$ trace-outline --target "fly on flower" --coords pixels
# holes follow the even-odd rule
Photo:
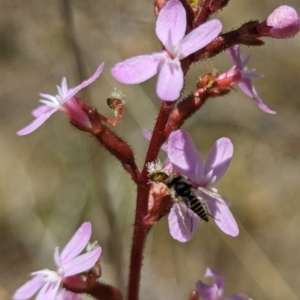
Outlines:
[[[206,222],[209,222],[208,216],[210,215],[206,205],[202,198],[197,197],[194,191],[193,186],[188,180],[185,176],[179,175],[175,175],[170,177],[167,181],[167,185],[170,189],[170,193],[174,200],[176,205],[177,211],[180,217],[182,223],[186,230],[193,232],[194,222],[193,224],[193,219],[190,214],[188,210],[189,209],[195,213],[200,219]],[[179,203],[183,203],[187,206],[185,210],[183,211]],[[184,215],[184,211],[186,212],[186,218]]]
[[[193,185],[189,178],[183,175],[177,174],[173,174],[168,170],[164,170],[162,165],[160,161],[156,160],[155,162],[152,162],[147,165],[150,181],[151,182],[161,182],[165,183],[169,190],[169,195],[174,199],[175,206],[183,224],[187,230],[193,232],[193,219],[189,210],[196,214],[200,220],[207,222],[209,221],[209,216],[214,218],[210,213],[205,201],[200,195],[201,192],[215,199],[226,206],[225,202],[219,194],[208,190],[204,188]],[[185,208],[181,207],[185,204]]]
[[[202,192],[218,201],[222,204],[226,205],[226,203],[219,194],[208,190],[205,188],[194,186],[190,180],[186,176],[180,175],[172,175],[167,180],[167,185],[170,189],[170,193],[174,199],[178,199],[185,203],[187,207],[195,213],[204,221],[208,222],[210,217],[214,218],[209,212],[209,210],[204,199],[199,195],[199,191]]]
[[[218,139],[214,144],[209,152],[206,162],[204,163],[197,149],[188,133],[183,130],[178,130],[171,133],[166,144],[162,146],[161,150],[167,153],[167,160],[163,165],[155,161],[147,165],[150,180],[158,182],[159,178],[166,177],[164,182],[168,187],[168,181],[172,176],[180,174],[188,184],[192,186],[192,192],[196,196],[191,198],[196,198],[204,208],[207,215],[212,217],[216,224],[224,233],[234,237],[238,235],[239,231],[238,226],[228,207],[228,200],[219,193],[214,184],[220,180],[226,172],[232,158],[233,152],[233,146],[231,140],[225,137]],[[187,242],[193,237],[199,226],[202,218],[186,205],[185,201],[177,201],[178,197],[171,197],[175,200],[168,217],[170,233],[173,238],[181,242]],[[151,133],[143,129],[143,134],[147,139],[151,139]],[[164,172],[169,176],[164,175],[156,176]]]
[[[204,163],[193,141],[188,133],[183,130],[178,130],[171,133],[167,145],[167,155],[174,172],[178,173],[187,177],[195,188],[195,192],[197,196],[203,199],[217,226],[225,233],[231,236],[237,236],[239,231],[237,224],[226,203],[226,198],[222,197],[213,185],[222,178],[229,166],[233,153],[233,146],[231,140],[224,137],[217,140],[214,144],[209,152],[206,162]],[[188,232],[183,224],[180,216],[174,206],[169,215],[169,222],[170,232],[173,237],[180,241],[185,242],[191,239],[200,224],[200,220],[197,215],[193,216],[193,232]]]

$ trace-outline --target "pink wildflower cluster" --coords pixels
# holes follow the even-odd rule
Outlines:
[[[181,128],[186,120],[202,108],[209,99],[230,94],[235,84],[265,113],[276,114],[276,112],[268,107],[259,96],[251,80],[261,76],[247,67],[251,55],[243,56],[240,52],[241,45],[262,46],[264,37],[283,39],[291,37],[299,32],[300,24],[296,11],[288,6],[281,6],[276,9],[263,21],[248,21],[238,28],[225,33],[222,32],[223,26],[219,19],[210,19],[213,14],[227,6],[229,0],[200,1],[201,5],[191,5],[192,1],[170,0],[156,0],[154,5],[157,18],[155,32],[163,48],[149,54],[136,56],[117,63],[111,69],[112,76],[122,84],[138,84],[147,80],[157,74],[156,94],[161,101],[161,106],[152,134],[144,129],[144,134],[150,142],[143,167],[139,170],[133,148],[109,127],[117,125],[124,111],[124,94],[114,89],[107,101],[108,106],[114,111],[114,119],[109,119],[85,101],[76,96],[78,92],[96,81],[103,71],[104,63],[100,64],[94,74],[74,88],[68,88],[67,79],[63,78],[56,95],[40,94],[42,104],[32,111],[34,120],[16,133],[21,136],[31,133],[37,129],[56,111],[61,111],[70,118],[70,123],[76,128],[91,135],[112,155],[120,162],[137,187],[137,195],[128,284],[127,299],[138,300],[144,247],[146,243],[148,231],[162,218],[167,216],[171,236],[179,242],[188,242],[193,238],[200,224],[212,220],[223,233],[232,237],[238,236],[239,228],[229,208],[230,202],[221,195],[215,186],[225,174],[232,160],[234,149],[233,144],[228,137],[220,137],[212,146],[204,162],[189,133]],[[85,293],[97,299],[114,300],[122,300],[126,298],[120,290],[99,280],[102,273],[99,259],[102,251],[101,246],[89,244],[92,231],[90,222],[84,222],[61,252],[56,247],[54,254],[55,270],[43,269],[32,273],[32,278],[19,288],[13,295],[13,300],[26,300],[36,295],[36,300],[82,300],[80,293]],[[200,76],[187,96],[182,96],[186,75],[191,65],[205,59],[213,57],[225,50],[233,65],[219,76],[216,70]],[[198,300],[198,296],[205,300],[252,300],[242,293],[224,297],[225,280],[220,274],[208,268],[204,277],[211,277],[214,281],[213,285],[208,285],[199,280],[196,284],[197,291],[191,296],[191,300]],[[162,165],[158,159],[160,149],[165,152],[166,160]]]

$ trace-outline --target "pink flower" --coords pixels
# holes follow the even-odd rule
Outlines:
[[[179,0],[169,0],[159,13],[156,24],[156,35],[162,43],[164,47],[163,51],[154,53],[149,55],[144,55],[133,57],[115,65],[111,71],[113,76],[119,81],[126,84],[135,84],[144,82],[158,73],[158,79],[156,89],[157,94],[160,99],[167,101],[173,101],[179,98],[184,82],[184,75],[181,66],[180,61],[195,52],[204,47],[221,33],[222,25],[219,20],[212,20],[201,25],[185,36],[186,26],[186,12],[183,6]]]
[[[80,123],[86,126],[90,125],[89,121],[86,115],[82,110],[78,104],[74,96],[82,89],[86,87],[95,81],[99,77],[102,72],[104,67],[104,63],[101,63],[94,74],[88,79],[84,81],[79,85],[73,88],[69,89],[67,85],[67,81],[65,77],[62,79],[61,86],[57,86],[58,94],[54,96],[52,95],[40,93],[40,97],[44,97],[39,101],[43,104],[32,111],[32,115],[36,118],[33,122],[17,132],[20,136],[28,134],[32,132],[42,125],[50,116],[58,110],[68,115]]]
[[[167,154],[170,162],[176,172],[187,177],[195,187],[195,192],[202,200],[209,210],[217,226],[225,233],[231,236],[237,236],[239,232],[237,224],[228,207],[227,200],[218,194],[218,199],[209,195],[203,191],[203,188],[216,194],[218,190],[212,186],[224,176],[230,163],[233,153],[233,146],[230,139],[224,137],[217,140],[210,150],[205,165],[198,151],[189,134],[183,130],[178,130],[170,134],[167,146]],[[170,232],[174,239],[183,242],[189,241],[194,235],[200,224],[201,219],[184,204],[179,202],[179,204],[175,204],[172,208],[168,218],[169,224]]]
[[[214,282],[214,284],[210,286],[206,284],[199,280],[196,284],[196,287],[198,292],[201,297],[201,299],[208,300],[253,300],[246,295],[242,294],[233,294],[229,296],[223,296],[224,291],[225,287],[225,280],[220,274],[209,268],[208,267],[204,276],[213,278]]]
[[[282,5],[277,8],[268,16],[267,20],[258,25],[257,28],[258,33],[264,36],[269,36],[273,38],[280,39],[284,39],[292,37],[296,35],[299,31],[300,27],[300,23],[298,15],[295,9],[291,7],[286,5]]]
[[[54,252],[54,260],[58,270],[54,271],[47,269],[40,270],[32,273],[33,278],[27,282],[16,291],[13,296],[13,300],[22,300],[31,298],[35,294],[37,293],[37,300],[45,299],[50,300],[55,300],[58,294],[60,298],[60,286],[65,278],[84,272],[92,268],[98,260],[101,254],[101,247],[97,247],[86,253],[79,255],[89,243],[92,231],[90,222],[84,222],[73,236],[60,254],[58,246]]]
[[[226,52],[231,60],[234,64],[234,65],[233,69],[237,69],[241,74],[241,79],[238,83],[238,85],[243,92],[248,96],[254,100],[259,108],[263,111],[270,114],[276,114],[276,112],[268,108],[259,97],[255,88],[252,84],[251,79],[254,78],[260,77],[262,76],[256,73],[255,74],[255,70],[248,70],[247,66],[246,65],[250,59],[250,55],[245,57],[241,55],[240,54],[240,45],[236,45],[226,50]]]

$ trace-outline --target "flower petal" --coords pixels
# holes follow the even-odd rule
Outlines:
[[[61,259],[62,264],[75,257],[83,251],[83,250],[87,245],[90,239],[92,232],[91,222],[84,222],[79,228],[68,243],[67,244],[63,250],[60,257]]]
[[[157,94],[160,99],[167,101],[175,101],[180,97],[180,93],[183,87],[184,76],[179,61],[175,63],[169,59],[163,66],[160,71],[158,77],[156,89]]]
[[[64,95],[68,90],[67,80],[66,77],[63,77],[61,83],[61,90]],[[101,64],[100,65],[101,67]],[[103,66],[104,68],[104,65]]]
[[[18,131],[17,130],[17,135],[22,136],[22,135],[26,135],[32,132],[41,126],[51,115],[57,111],[58,110],[54,108],[53,110],[53,108],[49,110],[46,113],[41,115],[35,119],[35,120],[25,127]]]
[[[203,163],[199,153],[196,147],[187,131],[183,130],[178,130],[171,133],[168,142],[168,149],[167,153],[170,161],[176,171],[186,176],[191,180],[196,183],[198,178],[199,174],[203,174]]]
[[[172,47],[176,46],[180,42],[184,36],[186,28],[186,12],[183,6],[180,1],[176,0],[169,0],[161,10],[158,16],[156,24],[156,35],[160,40],[167,50],[172,50]]]
[[[36,275],[19,288],[16,291],[13,296],[13,299],[18,300],[22,300],[31,298],[42,286],[44,283],[43,278],[44,280],[44,276],[42,275]]]
[[[216,199],[211,198],[207,195],[203,195],[203,197],[206,201],[206,203],[212,216],[214,217],[214,220],[216,224],[224,233],[234,237],[238,235],[239,233],[238,225],[237,224],[227,205],[226,204],[225,205],[226,201],[225,199],[224,202],[217,201]]]
[[[149,141],[151,140],[152,136],[152,132],[148,131],[150,130],[144,129],[143,128],[142,132],[145,138]]]
[[[201,281],[199,281],[201,280],[197,281],[196,286],[198,292],[203,299],[208,300],[214,300],[219,299],[218,294],[218,288],[216,284],[214,284],[211,286],[207,285]]]
[[[64,273],[64,277],[67,277],[81,273],[90,269],[93,267],[99,258],[102,250],[101,247],[98,247],[91,251],[78,256],[64,263],[63,264]]]
[[[235,45],[226,50],[226,54],[227,54],[234,65],[240,70],[242,70],[244,66],[242,63],[240,55],[240,45]]]
[[[60,284],[60,281],[55,281],[57,282],[46,282],[37,295],[36,300],[55,300],[57,295]]]
[[[238,84],[240,88],[245,94],[253,99],[256,103],[259,108],[263,111],[270,114],[276,114],[276,111],[269,109],[263,102],[258,95],[256,90],[249,79],[243,79],[243,80],[238,83]]]
[[[170,233],[174,239],[180,242],[186,242],[190,240],[194,235],[198,228],[200,224],[200,218],[183,203],[177,203],[173,205],[168,216],[168,221]]]
[[[178,49],[180,54],[179,59],[182,59],[204,47],[208,44],[214,39],[218,36],[222,29],[222,25],[220,21],[216,19],[207,22],[201,25],[193,30],[186,36],[184,38],[179,44]]]
[[[93,75],[89,78],[77,86],[68,90],[68,92],[64,94],[64,99],[61,104],[62,104],[67,101],[74,96],[82,89],[86,87],[95,81],[101,74],[104,68],[104,63],[105,62],[101,63]],[[63,90],[67,88],[66,82],[66,80],[64,84],[64,78],[62,82],[63,86]]]
[[[44,114],[46,114],[50,112],[50,111],[54,109],[53,108],[46,105],[42,105],[32,110],[32,112],[31,112],[33,116],[37,118]]]
[[[216,182],[223,177],[229,166],[233,153],[233,145],[230,139],[225,137],[217,140],[212,147],[209,152],[208,157],[205,164],[204,170],[204,174],[208,174],[212,169],[213,171],[213,176],[217,176],[216,177],[215,183]]]
[[[111,73],[114,78],[121,82],[125,84],[135,84],[143,82],[154,76],[157,72],[160,64],[160,60],[156,59],[155,55],[142,55],[140,56],[132,57],[122,62],[118,63],[111,69]]]
[[[217,272],[210,268],[207,268],[206,272],[204,276],[213,278],[214,282],[218,287],[218,289],[221,291],[222,295],[225,289],[225,281],[223,276]]]

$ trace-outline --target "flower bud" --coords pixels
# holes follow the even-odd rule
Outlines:
[[[297,34],[300,28],[300,23],[298,15],[295,9],[289,6],[283,5],[277,8],[268,16],[267,20],[258,25],[257,28],[258,33],[264,36],[269,36],[278,39],[284,39],[292,37]]]

